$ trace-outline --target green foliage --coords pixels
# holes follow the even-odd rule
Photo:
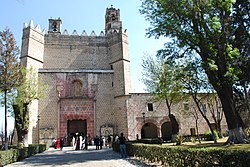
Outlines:
[[[19,105],[20,109],[22,110],[24,106],[22,105],[25,104],[30,104],[33,100],[37,100],[45,97],[46,96],[45,92],[46,93],[47,86],[43,81],[41,77],[39,77],[37,72],[34,68],[30,67],[29,69],[23,69],[22,72],[25,77],[23,83],[18,87],[17,88],[17,93],[13,100],[15,105],[16,104]]]
[[[0,31],[0,89],[2,92],[7,91],[9,91],[14,88],[18,86],[22,83],[21,66],[21,64],[19,60],[19,53],[20,53],[19,49],[16,44],[16,42],[14,36],[11,31],[7,28],[3,31]]]
[[[40,146],[36,144],[31,144],[31,146],[30,144],[28,148],[29,156],[30,156],[34,155],[40,152],[40,147],[39,149]]]
[[[18,87],[15,93],[16,93],[13,97],[13,106],[15,118],[15,122],[18,136],[18,142],[22,142],[23,138],[27,133],[28,132],[29,120],[28,108],[30,103],[34,100],[37,100],[42,98],[47,94],[45,94],[47,87],[44,83],[42,79],[43,78],[38,77],[38,73],[32,67],[29,69],[23,69],[22,72],[25,77],[24,78],[23,84]]]
[[[46,150],[46,145],[42,144],[37,145],[37,144],[35,145],[29,145],[29,147],[25,147],[20,149],[16,149],[18,148],[2,151],[0,151],[0,165],[6,165],[23,159],[36,154],[39,153],[40,153]]]
[[[138,157],[151,162],[161,162],[163,166],[168,166],[172,167],[181,166],[191,167],[196,166],[202,167],[213,166],[229,166],[248,167],[250,160],[250,152],[242,150],[233,150],[226,148],[220,147],[222,148],[188,148],[180,146],[167,146],[139,144],[127,144],[127,151],[128,155]],[[113,149],[118,152],[118,144],[116,145],[117,150]]]
[[[20,85],[22,82],[23,77],[21,71],[21,63],[20,63],[18,58],[19,54],[19,49],[16,45],[16,42],[14,36],[8,28],[4,29],[6,30],[0,32],[0,91],[3,92],[4,96],[2,104],[4,104],[5,108],[5,142],[6,140],[7,142],[7,113],[10,107],[8,104],[7,100],[8,93],[13,89]],[[8,143],[6,142],[5,146],[6,151],[8,148]]]
[[[176,138],[176,145],[181,145],[182,144],[184,139],[183,139],[182,135],[180,135],[178,134]]]
[[[24,148],[20,148],[18,149],[20,154],[18,160],[22,160],[29,157],[30,153],[29,152],[29,148],[27,147],[22,147]]]
[[[214,141],[214,139],[211,131],[206,131],[203,137],[204,137],[206,141]],[[215,130],[214,133],[217,141],[219,139],[218,134],[217,130],[216,132]]]
[[[247,134],[249,138],[250,136],[250,127],[247,128]]]
[[[153,144],[162,144],[162,142],[163,142],[161,138],[144,138],[146,139],[142,139],[136,140],[136,143]]]
[[[168,108],[169,114],[170,116],[171,112],[171,107],[173,103],[180,101],[183,97],[183,88],[181,83],[180,80],[176,79],[177,73],[178,72],[177,67],[173,62],[169,60],[159,59],[155,60],[151,57],[150,56],[144,57],[142,66],[143,68],[143,76],[142,80],[146,86],[147,87],[147,91],[153,94],[156,101],[158,101],[165,100]]]
[[[192,143],[195,143],[196,142],[196,138],[197,137],[193,136],[191,138]]]
[[[163,57],[170,57],[174,59],[177,59],[193,51],[201,57],[204,65],[203,67],[210,78],[210,80],[216,80],[216,82],[222,82],[221,79],[224,79],[233,84],[234,81],[237,80],[237,76],[245,72],[239,69],[246,65],[250,68],[249,63],[240,63],[243,62],[249,62],[249,38],[249,29],[247,29],[249,22],[244,18],[249,18],[249,10],[250,8],[249,1],[245,2],[221,1],[216,0],[206,1],[196,1],[154,0],[143,0],[140,11],[151,24],[147,32],[149,37],[153,36],[157,37],[162,36],[169,37],[174,40],[165,45],[167,47],[158,53]],[[182,51],[175,51],[172,46],[177,47]],[[209,72],[217,70],[216,73]],[[239,41],[242,45],[238,45]],[[241,59],[242,55],[245,59]]]
[[[18,160],[19,153],[17,149],[9,149],[11,150],[0,151],[0,165],[6,165],[10,163],[15,162]]]

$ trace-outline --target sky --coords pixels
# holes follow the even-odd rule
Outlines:
[[[161,49],[166,39],[155,39],[146,37],[146,30],[150,25],[139,12],[141,0],[72,0],[68,1],[64,0],[42,0],[38,1],[32,0],[1,0],[0,31],[4,30],[7,26],[11,30],[14,35],[17,42],[17,46],[21,47],[22,31],[24,22],[28,23],[32,20],[35,27],[38,23],[41,29],[44,29],[48,30],[48,18],[61,18],[62,22],[62,33],[66,28],[70,35],[75,29],[79,35],[84,29],[89,36],[93,29],[98,36],[102,30],[104,32],[105,24],[105,16],[106,8],[113,6],[115,9],[120,8],[120,20],[122,21],[123,29],[128,31],[129,53],[130,58],[131,82],[132,87],[130,92],[140,93],[145,92],[145,87],[140,80],[142,75],[142,61],[145,54],[154,56],[157,50]],[[0,131],[4,125],[4,112],[3,108],[0,108]],[[12,122],[12,118],[8,118],[10,123]],[[8,129],[12,127],[11,124]]]

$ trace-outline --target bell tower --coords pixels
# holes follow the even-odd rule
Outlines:
[[[60,33],[61,35],[61,26],[62,22],[60,18],[56,19],[51,19],[53,18],[49,19],[49,28],[48,33]]]
[[[117,32],[119,32],[122,28],[122,22],[120,20],[120,10],[118,9],[113,8],[112,4],[111,7],[106,9],[105,22],[105,30],[106,34],[112,33],[116,31]]]

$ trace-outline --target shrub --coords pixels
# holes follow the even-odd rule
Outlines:
[[[26,158],[29,157],[29,153],[28,149],[29,151],[28,147],[24,147],[17,150],[19,150],[19,155],[18,160],[21,160]]]
[[[151,144],[162,144],[162,142],[163,142],[161,138],[146,138],[144,139],[137,140],[134,142],[138,143]]]
[[[10,163],[11,162],[16,162],[18,160],[19,154],[18,150],[16,149],[10,149],[8,150],[0,151],[0,165],[5,165]]]
[[[190,148],[178,146],[165,146],[148,144],[128,143],[127,146],[127,151],[128,155],[138,157],[148,161],[155,162],[161,162],[163,165],[172,167],[181,166],[191,167],[196,166],[202,167],[217,166],[222,166],[249,167],[250,157],[250,152],[246,151],[238,150],[232,150],[225,148]],[[115,143],[116,147],[120,144]]]
[[[32,144],[34,145],[29,145],[29,147],[18,148],[14,146],[11,147],[11,149],[2,151],[0,151],[0,166],[3,165],[1,166],[15,162],[19,160],[21,160],[35,154],[45,151],[47,149],[45,144]],[[12,149],[15,148],[17,149]]]
[[[248,137],[250,137],[250,127],[249,127],[246,129]]]
[[[176,140],[176,145],[181,145],[183,142],[183,137],[181,135],[177,135]]]
[[[211,131],[207,131],[206,133],[205,131],[204,137],[206,141],[214,141],[214,139]],[[219,132],[215,131],[214,132],[216,139],[217,141],[219,137],[218,138],[218,133]]]

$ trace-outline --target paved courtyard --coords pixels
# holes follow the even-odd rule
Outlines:
[[[73,167],[79,167],[81,166],[88,167],[138,167],[142,166],[143,167],[147,167],[151,166],[144,163],[138,160],[131,158],[121,159],[119,153],[114,152],[112,149],[105,148],[101,150],[95,150],[95,146],[91,146],[90,145],[89,150],[73,150],[72,147],[66,147],[61,151],[57,149],[51,148],[48,150],[44,152],[30,157],[18,162],[11,164],[5,166],[8,167],[32,167],[36,166],[43,167],[64,167],[68,166]]]

